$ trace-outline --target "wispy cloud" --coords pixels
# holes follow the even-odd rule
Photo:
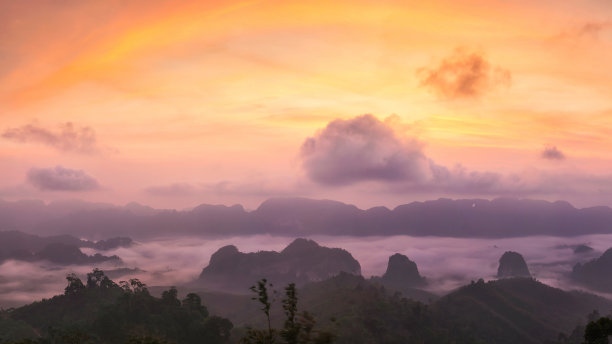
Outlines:
[[[50,129],[35,123],[26,125],[19,127],[6,129],[2,134],[3,138],[17,142],[26,143],[35,143],[45,145],[61,151],[72,152],[86,154],[98,153],[100,150],[98,146],[95,131],[91,127],[85,126],[78,126],[70,122],[66,122],[53,129]]]
[[[57,166],[54,168],[31,168],[27,174],[27,181],[41,191],[88,191],[95,190],[100,188],[98,181],[81,170],[69,169],[61,166]]]

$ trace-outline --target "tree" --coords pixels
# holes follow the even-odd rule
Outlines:
[[[285,293],[286,297],[282,301],[282,306],[285,313],[286,319],[284,324],[284,328],[280,334],[283,339],[289,344],[298,344],[298,336],[300,332],[301,328],[300,324],[296,321],[297,309],[297,302],[298,304],[297,294],[295,286],[295,283],[290,283],[285,289]]]
[[[333,334],[326,332],[314,330],[316,322],[313,316],[307,312],[298,313],[298,300],[296,288],[294,283],[289,284],[285,289],[285,297],[282,301],[282,306],[286,317],[283,329],[277,330],[271,327],[270,311],[272,302],[268,295],[268,288],[273,286],[267,283],[267,279],[262,279],[249,289],[258,295],[252,298],[262,304],[262,310],[266,316],[268,327],[267,331],[258,329],[248,328],[246,336],[239,341],[244,344],[271,344],[276,343],[278,333],[283,343],[290,344],[328,344],[333,342],[334,338]]]
[[[248,344],[273,344],[276,340],[276,331],[272,329],[271,324],[270,311],[272,302],[268,294],[268,288],[272,288],[272,284],[269,284],[265,278],[257,282],[257,284],[250,287],[249,290],[258,295],[251,300],[257,300],[262,306],[261,310],[264,312],[267,322],[267,331],[257,330],[259,329],[248,328],[247,335],[241,339],[241,343]]]
[[[596,321],[591,321],[586,327],[584,338],[585,338],[585,344],[609,344],[609,336],[612,336],[612,319],[603,317]]]
[[[178,291],[176,287],[172,286],[171,286],[169,290],[163,292],[162,295],[162,299],[165,304],[169,306],[179,306],[182,304],[181,303],[178,299]]]
[[[110,289],[117,286],[114,282],[107,277],[101,269],[95,268],[92,272],[87,274],[87,288],[96,289],[94,288],[106,289]]]
[[[66,275],[66,279],[68,282],[68,286],[66,286],[64,294],[68,296],[72,295],[76,295],[78,294],[85,289],[85,287],[81,280],[73,273]]]
[[[182,301],[182,307],[192,312],[195,312],[200,314],[204,317],[208,317],[209,314],[207,308],[201,304],[201,300],[200,296],[194,293],[189,293]]]

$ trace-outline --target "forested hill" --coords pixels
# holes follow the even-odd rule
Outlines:
[[[163,291],[160,298],[152,296],[146,286],[136,279],[116,284],[98,270],[94,270],[84,283],[73,275],[67,277],[68,283],[64,294],[12,310],[0,312],[0,343],[10,343],[28,338],[39,344],[48,343],[236,343],[253,329],[266,328],[265,308],[255,300],[269,302],[272,327],[287,327],[287,304],[307,313],[294,312],[302,325],[312,327],[329,342],[344,344],[376,343],[487,344],[545,343],[552,344],[579,344],[583,342],[588,315],[592,320],[612,309],[612,302],[594,295],[577,292],[567,292],[547,286],[530,278],[511,278],[487,282],[478,280],[428,304],[405,298],[401,295],[363,277],[344,273],[324,281],[309,283],[298,289],[293,303],[287,303],[287,299],[269,289],[263,298],[261,291],[256,296],[204,292],[187,294],[181,298],[174,286]],[[275,343],[318,343],[314,341],[288,342],[281,335]],[[272,333],[283,334],[282,329]],[[244,343],[269,343],[255,341]]]
[[[85,283],[72,274],[67,277],[68,283],[64,294],[12,310],[7,310],[0,313],[0,343],[14,343],[26,339],[33,340],[26,343],[150,343],[229,343],[230,331],[233,326],[229,320],[209,314],[198,295],[189,293],[183,300],[179,299],[177,289],[173,288],[164,291],[161,298],[152,297],[146,286],[138,280],[134,279],[116,284],[99,270],[95,270],[88,275]]]

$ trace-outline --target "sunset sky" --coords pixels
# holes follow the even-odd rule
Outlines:
[[[135,201],[157,207],[184,208],[203,203],[242,204],[251,210],[268,197],[293,196],[333,199],[365,207],[441,198],[493,198],[502,196],[569,201],[578,206],[612,205],[612,45],[612,3],[608,0],[558,0],[328,1],[172,1],[150,0],[116,1],[0,1],[0,198],[7,200],[30,199],[78,199],[119,204]]]

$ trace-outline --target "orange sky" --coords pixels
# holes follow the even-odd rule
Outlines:
[[[37,198],[47,200],[73,198],[122,204],[133,200],[155,206],[181,208],[203,203],[241,203],[251,208],[270,196],[300,196],[337,199],[365,207],[380,204],[391,206],[404,202],[442,197],[485,197],[510,196],[569,200],[578,205],[612,204],[612,160],[608,153],[612,148],[612,45],[612,6],[607,0],[537,1],[254,1],[65,1],[20,2],[0,0],[0,197],[6,199]],[[364,114],[372,114],[394,132],[401,151],[415,140],[424,159],[455,172],[460,164],[466,175],[491,173],[500,176],[500,185],[484,191],[452,171],[453,180],[461,178],[463,187],[441,186],[428,169],[425,182],[361,174],[333,185],[316,179],[308,166],[320,162],[299,152],[307,137],[325,138],[324,128],[336,118],[349,122]],[[98,182],[98,188],[43,187],[31,177],[32,168],[53,171],[56,166],[79,171]],[[80,129],[95,135],[83,149]],[[542,154],[553,147],[563,155],[545,159]]]

